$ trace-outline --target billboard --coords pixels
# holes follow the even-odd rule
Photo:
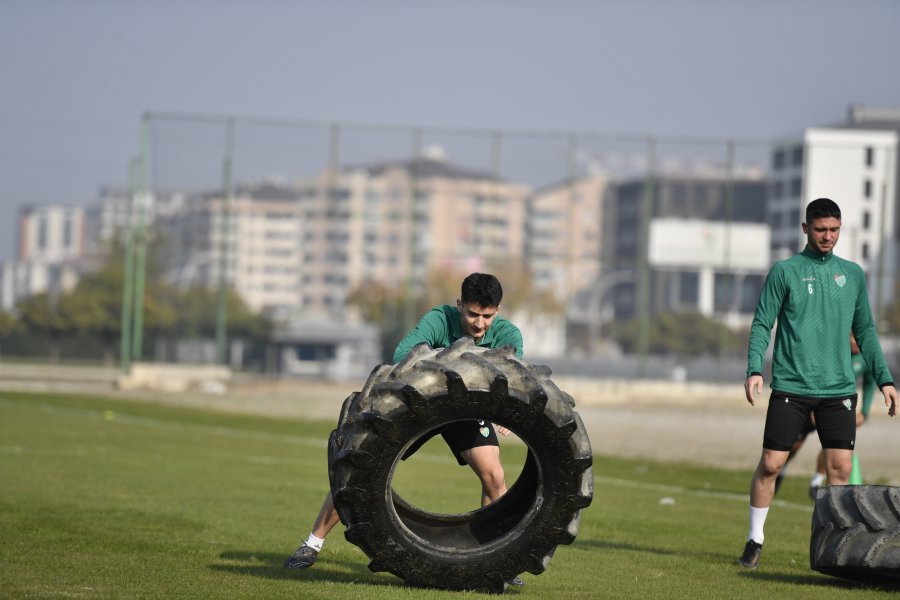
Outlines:
[[[665,268],[712,268],[722,270],[745,270],[766,271],[770,265],[770,229],[766,223],[729,223],[696,219],[657,218],[650,222],[649,262],[651,266]]]

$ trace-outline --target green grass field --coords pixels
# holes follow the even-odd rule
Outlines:
[[[368,599],[451,598],[476,594],[413,589],[389,574],[369,572],[364,554],[343,539],[341,526],[329,539],[317,565],[307,571],[284,571],[281,562],[307,533],[327,489],[325,441],[333,423],[249,417],[87,397],[0,393],[0,598],[364,598]],[[673,464],[595,456],[595,496],[573,545],[559,547],[548,570],[538,577],[525,573],[526,588],[507,593],[542,598],[817,598],[885,598],[897,591],[830,578],[809,570],[808,546],[811,503],[805,498],[805,479],[788,480],[770,514],[762,568],[756,572],[744,572],[734,564],[746,534],[748,471],[732,472],[695,465]],[[457,467],[441,441],[435,439],[398,470],[395,486],[405,497],[427,508],[449,512],[474,508],[480,490],[469,469]],[[525,457],[521,445],[504,443],[503,455],[510,483]]]

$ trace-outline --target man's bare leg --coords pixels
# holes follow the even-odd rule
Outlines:
[[[501,497],[507,490],[504,472],[500,459],[500,450],[498,446],[481,446],[460,452],[461,456],[477,475],[482,485],[482,494],[481,501],[483,506],[487,505]]]
[[[852,468],[852,459],[853,451],[845,449],[826,448],[824,451],[825,465],[829,485],[848,485]]]
[[[325,538],[340,520],[337,512],[334,506],[331,492],[329,491],[325,498],[315,521],[310,535],[284,563],[284,568],[308,568],[315,562],[319,551],[321,551]]]

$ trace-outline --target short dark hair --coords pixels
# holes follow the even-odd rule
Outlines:
[[[492,307],[499,306],[503,296],[503,292],[502,287],[498,279],[493,275],[481,273],[472,273],[463,280],[461,288],[461,301],[464,303],[476,303],[482,307]]]
[[[809,203],[806,208],[805,221],[808,225],[815,219],[832,217],[841,220],[841,211],[839,207],[833,200],[826,198],[819,198]]]

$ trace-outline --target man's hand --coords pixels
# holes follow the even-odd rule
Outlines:
[[[747,401],[752,405],[755,405],[754,394],[760,394],[763,390],[763,379],[761,375],[754,374],[749,376],[745,382],[744,388]]]
[[[507,436],[511,433],[510,430],[502,426],[497,425],[497,429],[498,431],[502,436]]]
[[[892,417],[896,415],[898,406],[898,390],[893,386],[884,386],[881,390],[885,400],[885,404],[888,409],[888,415]]]

